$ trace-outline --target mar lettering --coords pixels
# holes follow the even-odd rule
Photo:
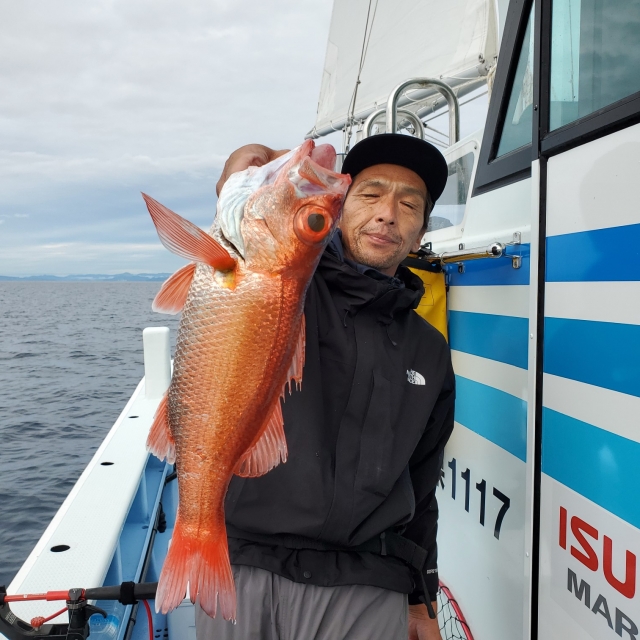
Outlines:
[[[637,636],[639,632],[638,627],[631,618],[615,606],[613,616],[607,600],[604,595],[599,594],[594,599],[590,584],[580,578],[570,569],[568,569],[567,582],[567,590],[571,593],[589,609],[593,614],[602,616],[611,630],[614,630],[617,635],[628,640],[638,640]]]

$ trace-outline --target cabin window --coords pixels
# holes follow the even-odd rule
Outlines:
[[[429,219],[427,232],[457,225],[462,222],[468,195],[474,163],[474,153],[470,152],[448,164],[448,179],[444,190],[433,210]]]
[[[532,25],[533,21],[534,10],[532,6],[521,48],[506,115],[498,147],[497,158],[532,143],[533,78],[533,64],[534,46]]]
[[[640,90],[640,0],[554,0],[552,7],[550,130],[554,130],[626,97]]]

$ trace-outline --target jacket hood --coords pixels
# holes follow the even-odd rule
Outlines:
[[[341,234],[337,232],[322,256],[318,270],[327,284],[332,290],[332,296],[346,323],[347,315],[354,315],[366,307],[376,312],[380,321],[389,324],[398,312],[416,308],[424,293],[423,281],[407,268],[401,265],[395,276],[388,276],[371,267],[355,263],[344,258],[341,239]]]

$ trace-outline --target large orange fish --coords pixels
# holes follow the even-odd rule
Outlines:
[[[209,234],[143,194],[164,246],[193,262],[176,272],[162,287],[152,306],[157,311],[176,313],[182,310],[170,387],[157,412],[147,443],[154,455],[177,463],[179,503],[173,538],[159,579],[155,608],[165,614],[179,605],[187,590],[209,616],[215,616],[218,597],[223,618],[235,619],[236,595],[228,554],[223,501],[232,475],[260,476],[287,458],[280,399],[287,384],[300,383],[304,361],[305,335],[303,310],[305,293],[324,248],[336,225],[351,178],[332,171],[336,153],[328,144],[314,149],[314,142],[309,141],[268,165],[232,175],[221,193],[216,217]]]

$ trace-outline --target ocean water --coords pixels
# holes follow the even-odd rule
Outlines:
[[[179,317],[152,313],[151,303],[161,283],[47,282],[2,282],[0,286],[0,584],[8,585],[28,555],[128,400],[143,375],[142,330],[148,326],[169,326],[174,344]]]

